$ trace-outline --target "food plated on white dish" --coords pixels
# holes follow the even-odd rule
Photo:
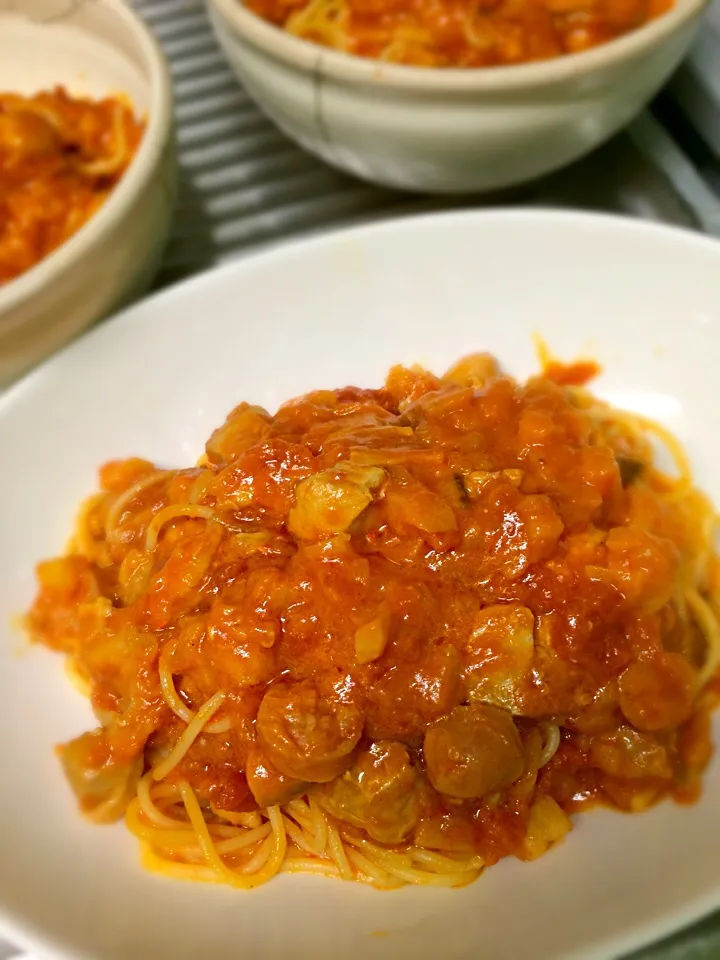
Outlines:
[[[442,215],[354,229],[247,258],[141,303],[39,368],[0,402],[0,442],[14,468],[4,472],[0,533],[11,546],[0,566],[0,711],[12,735],[0,747],[4,778],[0,814],[10,824],[0,882],[2,929],[15,941],[70,957],[233,956],[394,956],[407,951],[512,958],[613,957],[667,933],[720,905],[717,816],[720,774],[707,755],[716,639],[702,605],[715,603],[709,503],[720,501],[720,459],[711,440],[718,428],[712,381],[718,312],[718,248],[706,239],[655,226],[581,214],[500,212]],[[599,684],[593,718],[533,703],[524,657],[553,656],[574,638],[543,621],[538,599],[509,596],[545,563],[590,549],[577,509],[599,511],[588,582],[642,616],[630,633],[601,631],[579,665],[580,686]],[[452,606],[430,610],[434,584],[439,602],[492,503],[506,503],[518,533],[535,530],[534,551],[502,584],[463,580],[481,609],[510,604],[516,615],[500,647],[515,665],[501,677],[488,654],[501,610],[462,640]],[[410,570],[407,586],[386,580],[388,608],[356,625],[352,603],[314,629],[287,606],[289,576],[299,563],[329,563],[362,592],[383,571]],[[386,761],[398,767],[412,802],[388,818],[352,802],[353,776]],[[408,727],[386,707],[402,657],[422,661],[432,652],[443,692],[442,704],[411,678],[397,694],[415,697]],[[523,448],[468,445],[470,417],[502,410],[519,411]],[[527,815],[541,795],[551,798],[493,863],[492,825],[529,785]],[[578,814],[582,796],[563,795],[561,772],[588,736],[587,787],[602,791],[600,808]],[[345,447],[329,429],[328,411],[381,420],[383,443]],[[585,492],[568,500],[543,463],[562,426],[575,451],[571,474]],[[689,462],[623,437],[651,420],[679,438]],[[522,387],[503,377],[487,357],[452,367],[463,354],[491,353],[519,384],[538,370],[535,333],[570,367],[544,361],[545,376]],[[31,608],[30,634],[67,655],[76,684],[92,697],[95,716],[49,652],[18,633],[18,615]],[[340,650],[347,682],[317,700],[307,686]],[[131,721],[144,676],[159,713],[144,742]],[[96,470],[109,461],[70,546],[72,556],[39,567],[40,595],[33,567],[62,553],[78,503],[96,489]],[[80,818],[52,749],[57,743],[82,809],[100,822],[124,815],[142,848],[122,825],[99,827]],[[358,885],[290,871],[343,875],[343,856],[320,841],[316,822],[337,833]],[[337,709],[306,728],[330,733],[331,753],[292,726],[335,697]],[[308,450],[264,485],[259,465],[296,443]],[[202,563],[216,557],[180,594],[166,564]],[[632,415],[605,414],[574,386],[595,371],[598,399]],[[451,888],[372,889],[418,881],[417,873],[449,877]],[[458,821],[450,831],[432,835],[434,803]],[[281,875],[251,892],[239,891],[265,864]],[[472,805],[478,849],[461,849],[465,815]],[[505,775],[494,781],[480,760],[491,742]],[[464,767],[446,762],[471,727]],[[431,423],[439,416],[453,418],[456,446]],[[640,509],[649,510],[645,546],[634,541]],[[303,709],[281,706],[298,682]],[[320,388],[321,392],[272,416],[285,401]],[[453,469],[463,484],[439,476],[453,449]],[[412,631],[398,629],[399,595]],[[111,625],[136,614],[131,634]],[[611,617],[607,599],[587,617]],[[48,410],[64,428],[47,435]],[[207,779],[218,763],[233,776]],[[377,392],[335,392],[350,383]],[[634,575],[637,547],[648,561]],[[411,367],[450,373],[439,380]]]

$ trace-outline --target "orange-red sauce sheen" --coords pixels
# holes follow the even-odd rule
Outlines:
[[[20,275],[45,257],[75,233],[103,203],[125,172],[141,140],[143,126],[124,103],[112,98],[96,101],[70,97],[62,87],[26,99],[11,93],[0,93],[0,284]],[[101,166],[92,166],[118,154],[118,126],[122,126],[124,148],[120,162],[104,172]]]
[[[717,693],[695,693],[703,643],[679,617],[675,602],[679,564],[690,548],[685,521],[670,499],[661,499],[650,467],[625,485],[612,443],[564,388],[545,376],[518,385],[483,358],[459,365],[445,379],[396,367],[382,390],[321,390],[283,405],[275,416],[242,403],[209,440],[206,465],[161,477],[125,504],[112,541],[104,530],[113,497],[154,469],[143,460],[116,461],[101,470],[103,493],[88,513],[87,526],[99,553],[95,561],[75,554],[40,566],[40,591],[29,618],[33,636],[71,655],[92,687],[92,701],[106,725],[63,748],[68,773],[120,769],[145,751],[145,764],[169,750],[185,727],[163,702],[158,675],[158,655],[169,656],[176,689],[194,711],[221,689],[228,696],[216,718],[230,720],[228,733],[201,735],[171,777],[186,777],[201,799],[219,809],[245,811],[310,788],[339,819],[361,816],[338,785],[361,754],[390,788],[368,813],[375,836],[390,836],[402,816],[404,838],[444,851],[478,850],[489,863],[510,853],[531,858],[544,848],[527,842],[538,800],[549,796],[566,813],[597,802],[633,811],[668,796],[693,800],[711,751],[708,715]],[[148,522],[164,506],[191,504],[209,506],[218,520],[178,517],[165,525],[150,556],[144,548]],[[561,744],[550,763],[538,770],[546,721],[562,725]],[[472,770],[453,766],[447,744],[472,744]],[[479,722],[487,735],[474,742],[479,727],[467,704],[481,704]]]
[[[673,0],[479,0],[344,0],[340,3],[328,3],[329,30],[339,30],[345,52],[365,57],[389,59],[415,66],[476,67],[508,65],[548,59],[588,49],[612,40],[641,26],[671,8]],[[262,17],[280,26],[293,26],[293,15],[308,9],[313,0],[246,0],[248,7]],[[306,39],[335,46],[324,27],[314,30],[310,23],[308,29],[292,29]]]

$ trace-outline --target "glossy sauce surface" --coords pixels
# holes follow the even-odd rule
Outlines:
[[[702,634],[682,613],[678,590],[698,548],[685,501],[666,496],[673,484],[651,468],[647,445],[565,385],[584,380],[593,369],[557,368],[522,385],[500,374],[492,358],[480,354],[460,362],[441,379],[423,371],[394,367],[383,390],[321,390],[284,405],[275,416],[241,403],[209,440],[204,464],[194,469],[161,472],[142,459],[109,463],[101,472],[102,492],[86,510],[87,541],[73,555],[40,565],[40,591],[28,621],[34,638],[71,655],[103,726],[61,748],[66,771],[86,809],[123,776],[167,755],[187,725],[168,708],[158,675],[164,660],[182,703],[194,712],[221,690],[226,697],[214,719],[227,729],[199,736],[176,770],[214,810],[249,811],[309,792],[331,816],[386,844],[409,842],[443,851],[480,853],[488,864],[509,854],[536,857],[569,829],[568,813],[595,801],[637,811],[666,796],[693,800],[710,753],[709,716],[716,694],[698,689],[705,648]],[[542,756],[558,727],[561,741],[548,763]]]
[[[480,0],[350,0],[248,0],[248,6],[260,16],[314,42],[338,47],[348,53],[418,66],[453,67],[480,67],[510,65],[543,60],[583,51],[608,42],[643,25],[671,8],[673,0]]]
[[[28,98],[9,93],[0,93],[0,284],[15,278],[49,254],[78,230],[102,204],[124,173],[139,145],[143,129],[128,106],[115,99],[95,101],[71,97],[61,88]]]

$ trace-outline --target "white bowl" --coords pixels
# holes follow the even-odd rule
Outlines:
[[[526,65],[471,69],[414,68],[354,57],[301,40],[259,18],[237,0],[206,0],[216,35],[234,72],[262,109],[290,137],[331,164],[367,180],[391,187],[440,193],[458,193],[499,188],[537,177],[580,157],[619,130],[647,103],[677,66],[692,41],[706,0],[679,0],[669,13],[628,35],[584,53]]]
[[[128,95],[139,114],[147,117],[147,129],[137,154],[125,176],[95,216],[56,251],[21,276],[0,287],[0,387],[81,331],[147,287],[157,268],[169,229],[174,199],[175,163],[172,129],[172,93],[168,70],[161,50],[141,20],[123,0],[78,3],[71,0],[0,0],[0,90],[29,94],[61,84],[72,94],[99,97],[121,93]]]
[[[122,825],[101,828],[82,821],[51,746],[94,725],[90,707],[67,681],[60,658],[11,634],[10,617],[27,607],[34,590],[33,563],[63,548],[79,500],[94,489],[96,467],[106,459],[134,454],[177,466],[194,463],[213,429],[242,398],[274,409],[281,400],[316,387],[378,386],[391,363],[419,361],[441,371],[464,353],[488,348],[517,376],[538,369],[531,336],[537,330],[560,358],[595,355],[606,371],[594,389],[612,401],[663,421],[685,442],[699,484],[720,504],[720,415],[716,387],[720,355],[720,244],[692,234],[632,221],[575,214],[521,211],[458,214],[382,223],[286,246],[229,264],[139,304],[48,362],[0,399],[0,544],[0,823],[4,832],[0,860],[0,928],[17,942],[67,960],[400,960],[435,957],[450,960],[610,960],[720,906],[720,759],[708,769],[703,798],[692,808],[667,803],[635,816],[597,810],[576,816],[574,831],[552,852],[532,864],[505,859],[463,890],[406,889],[389,893],[314,877],[286,874],[247,894],[225,887],[166,880],[142,871],[135,840]],[[49,415],[62,429],[48,429]]]

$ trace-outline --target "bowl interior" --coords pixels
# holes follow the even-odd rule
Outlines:
[[[687,446],[699,482],[720,504],[720,412],[716,400],[716,372],[720,359],[720,245],[693,235],[649,225],[583,215],[520,211],[421,218],[343,232],[242,260],[142,303],[72,346],[0,399],[0,445],[6,466],[0,476],[0,642],[0,767],[0,820],[5,826],[0,871],[0,921],[15,938],[74,959],[115,960],[278,958],[392,960],[439,955],[450,960],[587,960],[614,957],[720,905],[720,762],[711,766],[702,800],[690,809],[667,804],[635,817],[596,811],[576,818],[576,829],[557,850],[531,865],[506,860],[462,891],[404,890],[389,894],[310,877],[284,876],[247,895],[224,888],[167,881],[142,872],[134,839],[121,826],[103,829],[81,822],[51,747],[92,724],[90,710],[65,678],[60,660],[44,650],[30,649],[8,624],[32,599],[32,564],[63,547],[78,501],[93,488],[96,467],[107,458],[135,454],[173,466],[193,463],[209,433],[242,398],[274,408],[280,401],[312,387],[379,384],[392,362],[420,362],[441,370],[464,352],[488,348],[515,374],[525,376],[537,367],[531,336],[537,331],[562,358],[591,353],[605,366],[596,390],[616,403],[655,417],[673,429]]]
[[[83,5],[57,4],[61,9],[69,7],[65,15],[47,20],[13,12],[9,0],[0,0],[0,90],[28,95],[59,84],[65,86],[71,94],[98,97],[122,93],[129,97],[139,114],[145,114],[150,109],[150,79],[139,50],[125,19],[104,4],[93,4],[93,16],[83,15]]]

